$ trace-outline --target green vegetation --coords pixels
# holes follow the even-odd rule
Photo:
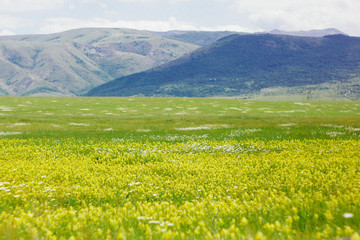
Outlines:
[[[276,102],[246,101],[230,99],[166,98],[89,98],[1,97],[0,105],[0,239],[239,239],[360,239],[360,102],[350,101],[280,101]]]
[[[1,97],[0,102],[0,132],[18,132],[22,134],[13,137],[29,138],[34,137],[79,137],[124,138],[139,141],[151,140],[154,136],[158,136],[162,139],[168,136],[184,136],[193,137],[206,135],[210,139],[216,140],[258,138],[266,140],[275,139],[309,139],[328,138],[334,133],[337,138],[343,138],[356,137],[359,132],[351,130],[358,127],[360,120],[360,107],[358,102],[318,101],[296,102],[283,101],[275,102],[247,101],[228,99],[172,98],[59,98],[37,97],[28,98],[18,97]]]

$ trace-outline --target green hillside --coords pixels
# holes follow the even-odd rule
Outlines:
[[[226,31],[170,31],[166,32],[158,32],[156,33],[167,38],[180,41],[189,43],[202,46],[205,46],[215,42],[220,39],[234,34],[240,34],[236,32]],[[245,34],[247,33],[243,33],[241,34]]]
[[[324,94],[332,98],[343,98],[358,99],[360,95],[360,38],[337,35],[327,36],[320,38],[288,36],[284,35],[259,34],[255,35],[232,35],[224,38],[209,46],[204,47],[186,56],[151,70],[123,77],[98,87],[89,92],[89,96],[186,96],[195,97],[228,96],[238,96],[249,98],[262,95],[265,90],[283,88],[280,95],[305,96],[313,97],[312,92],[317,93],[316,98],[326,98]],[[332,94],[335,90],[337,95]]]
[[[122,76],[142,71],[175,59],[198,48],[196,45],[166,38],[152,32],[127,29],[78,29],[55,34],[15,36],[0,37],[0,95],[13,95],[17,96],[38,95],[65,96],[78,95],[86,92],[94,87]]]

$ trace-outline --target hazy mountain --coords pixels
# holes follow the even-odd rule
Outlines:
[[[304,31],[284,31],[276,29],[273,30],[269,32],[270,34],[285,35],[299,36],[312,37],[322,37],[328,35],[337,35],[339,34],[346,35],[346,34],[337,29],[333,28],[329,28],[327,29],[314,30]]]
[[[226,31],[170,31],[166,32],[158,32],[156,33],[167,38],[180,41],[189,43],[202,46],[205,46],[215,42],[220,39],[227,36],[235,34],[239,34],[241,33]]]
[[[96,28],[94,29],[78,29],[55,34],[41,35],[10,36],[0,37],[0,95],[76,95],[86,92],[94,87],[122,76],[142,71],[175,59],[198,48],[199,46],[163,37],[157,34],[146,31],[140,31],[128,29],[106,29]]]
[[[286,89],[293,94],[305,94],[309,89],[316,90],[323,88],[332,91],[336,88],[339,95],[358,97],[360,92],[360,38],[338,35],[326,36],[321,38],[301,37],[284,35],[262,34],[253,35],[231,35],[220,40],[215,43],[197,50],[189,55],[147,71],[120,78],[91,90],[87,95],[94,96],[180,96],[199,97],[222,96],[250,96],[263,93],[267,89],[271,91],[278,88]]]
[[[215,42],[218,40],[227,36],[235,34],[247,35],[250,33],[243,33],[227,31],[178,31],[174,31],[160,32],[155,32],[158,34],[167,38],[177,40],[194,44],[202,46],[205,46]],[[271,33],[269,34],[284,35],[298,36],[317,37],[322,37],[328,35],[337,35],[339,34],[346,35],[346,34],[334,28],[330,28],[326,29],[315,30],[303,31],[284,31],[275,29],[269,32],[265,32],[261,34]]]

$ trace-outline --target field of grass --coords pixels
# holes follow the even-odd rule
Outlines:
[[[360,102],[315,101],[303,102],[290,102],[280,101],[276,102],[246,101],[223,99],[169,98],[39,98],[31,98],[1,97],[0,102],[0,134],[9,138],[55,138],[70,137],[111,139],[116,138],[135,141],[146,141],[214,139],[214,140],[259,138],[264,140],[279,139],[325,139],[358,137],[360,133],[357,129],[360,125]]]
[[[10,98],[0,98],[0,239],[257,239],[360,239],[360,102],[313,101],[301,102],[268,102],[221,99],[161,98]]]

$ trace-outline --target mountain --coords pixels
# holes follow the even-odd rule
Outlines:
[[[160,32],[156,32],[156,34],[158,34],[164,37],[171,39],[189,43],[201,46],[205,46],[215,42],[220,39],[227,36],[235,34],[241,34],[237,32],[225,31],[174,31]]]
[[[250,33],[243,33],[227,31],[185,31],[173,30],[175,31],[159,32],[154,32],[157,34],[170,39],[176,40],[193,44],[201,46],[205,46],[215,42],[218,40],[227,36],[235,34],[247,35]],[[315,37],[322,37],[328,35],[337,35],[339,34],[346,35],[346,34],[337,29],[333,28],[327,28],[329,29],[324,29],[304,31],[284,31],[276,29],[269,32],[264,32],[261,34],[271,33],[269,34],[284,35],[298,36]]]
[[[175,59],[198,48],[198,45],[188,43],[167,38],[151,32],[126,29],[90,28],[86,29],[78,29],[55,34],[14,36],[0,37],[0,95],[26,96],[31,95],[71,96],[85,93],[94,87],[119,77],[142,71]]]
[[[339,96],[346,96],[356,98],[360,95],[360,38],[341,35],[326,36],[321,38],[266,34],[242,35],[235,34],[221,39],[214,43],[199,49],[183,57],[149,70],[120,78],[95,88],[89,92],[87,96],[179,96],[196,97],[229,96],[242,96],[249,97],[282,88],[294,95],[312,95],[311,91],[323,90],[327,93],[336,90]]]
[[[250,33],[243,33],[227,31],[183,31],[173,30],[175,31],[159,32],[154,32],[157,34],[170,39],[176,40],[193,44],[201,46],[205,46],[215,42],[220,39],[234,34],[248,35]],[[269,32],[262,33],[262,34],[271,33],[269,34],[284,35],[296,36],[309,37],[323,37],[329,35],[337,35],[339,34],[346,35],[346,34],[334,28],[329,28],[325,29],[321,29],[305,31],[284,31],[276,29]]]
[[[38,35],[8,36],[0,37],[0,95],[25,96],[67,96],[82,95],[95,87],[111,81],[117,78],[144,71],[176,59],[197,49],[201,46],[205,46],[234,33],[225,31],[219,32],[184,31],[154,32],[128,29],[92,28],[84,28],[54,34]],[[324,29],[323,32],[332,33]]]
[[[299,36],[310,37],[323,37],[329,35],[337,35],[341,34],[342,35],[346,35],[346,34],[337,29],[333,28],[330,28],[326,29],[315,30],[303,31],[284,31],[276,29],[273,30],[269,32],[270,34],[285,35]]]

